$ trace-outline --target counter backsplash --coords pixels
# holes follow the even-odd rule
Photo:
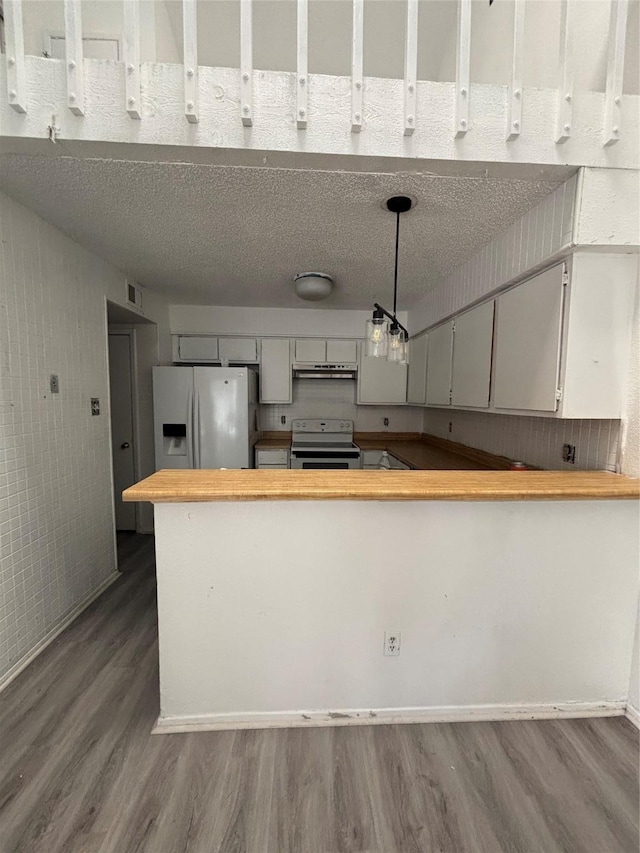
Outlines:
[[[356,383],[351,380],[295,380],[293,387],[293,404],[270,405],[264,404],[260,406],[260,429],[267,431],[290,431],[292,421],[297,418],[341,418],[353,420],[355,431],[422,432],[423,409],[418,407],[400,406],[360,406],[356,404]],[[386,417],[389,422],[388,427],[383,423]],[[287,418],[285,423],[281,423],[281,417]]]

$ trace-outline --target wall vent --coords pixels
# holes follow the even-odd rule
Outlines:
[[[142,309],[142,288],[136,283],[126,279],[125,282],[125,298],[126,302],[141,311]]]

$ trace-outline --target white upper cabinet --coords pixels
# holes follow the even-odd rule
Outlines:
[[[292,395],[291,343],[289,339],[274,339],[262,339],[261,346],[260,389],[260,403],[292,403]]]
[[[206,336],[180,336],[178,340],[178,356],[180,361],[195,362],[200,362],[215,361],[219,360],[218,338]]]
[[[453,364],[451,394],[452,406],[487,408],[489,405],[493,332],[494,306],[493,301],[481,305],[459,316],[455,320],[453,351]]]
[[[368,357],[364,355],[364,346],[361,344],[357,386],[358,404],[395,404],[406,403],[407,397],[407,365],[390,362],[385,358]]]
[[[357,360],[357,343],[353,340],[326,340],[326,359],[329,364],[355,364]]]
[[[428,332],[428,341],[427,374],[426,401],[427,405],[450,406],[452,363],[453,335],[453,322],[450,321]]]
[[[555,412],[558,405],[559,373],[563,312],[563,264],[560,264],[500,295],[497,300],[496,335],[493,403],[496,408],[503,409]]]
[[[257,342],[255,338],[219,338],[219,357],[221,361],[225,360],[231,362],[254,363],[258,361],[257,352]]]
[[[306,363],[324,363],[326,360],[327,349],[326,340],[310,339],[299,339],[295,341],[295,361]]]
[[[428,334],[422,334],[410,340],[409,345],[409,361],[407,391],[407,402],[411,404],[420,405],[424,405],[426,400],[427,357],[428,343]]]

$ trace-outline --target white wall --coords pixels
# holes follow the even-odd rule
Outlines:
[[[422,432],[422,408],[403,406],[356,405],[356,382],[349,380],[293,380],[293,404],[268,405],[264,404],[260,406],[260,426],[262,430],[275,431],[290,431],[292,420],[296,418],[336,418],[353,420],[355,431],[378,432]],[[280,423],[283,416],[286,420],[285,424]],[[388,426],[384,424],[385,417],[389,421]]]
[[[174,305],[169,307],[170,329],[173,334],[232,335],[275,337],[364,338],[366,320],[371,318],[371,310],[333,310],[318,308],[285,309],[273,308],[244,308],[220,306]],[[408,312],[398,312],[398,319],[403,325],[407,324]]]
[[[142,62],[180,62],[179,54],[165,4],[156,0],[140,0],[140,49]],[[63,0],[27,0],[23,5],[25,53],[41,57],[45,44],[45,34],[50,33],[60,34],[65,32],[64,9]],[[121,52],[123,49],[123,32],[124,28],[123,3],[119,0],[83,0],[81,8],[83,35],[88,36],[105,36],[119,39]],[[89,49],[86,56],[91,57]]]
[[[156,505],[162,717],[221,722],[221,714],[260,722],[284,712],[294,724],[305,724],[301,712],[400,709],[400,715],[509,714],[509,709],[556,714],[558,704],[585,703],[593,713],[602,704],[622,710],[627,697],[638,586],[637,505],[632,501],[488,502],[252,501]],[[401,656],[383,657],[383,632],[401,632]]]
[[[83,602],[104,584],[115,571],[105,298],[123,304],[125,276],[22,206],[0,193],[0,576],[0,681],[9,674]],[[162,318],[162,305],[147,294],[148,316]],[[60,394],[49,394],[49,374],[59,375]],[[100,398],[101,416],[91,417],[90,398]]]

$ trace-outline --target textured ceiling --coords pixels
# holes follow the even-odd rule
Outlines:
[[[401,219],[399,278],[399,309],[407,308],[448,271],[457,266],[557,186],[551,182],[413,175],[306,171],[168,163],[151,163],[5,155],[0,158],[0,188],[149,288],[166,294],[173,302],[246,306],[313,307],[294,296],[291,279],[299,271],[320,270],[335,276],[336,287],[331,297],[317,306],[367,308],[374,299],[390,305],[393,275],[394,218],[380,206],[392,194],[405,193],[417,199],[417,207]]]

